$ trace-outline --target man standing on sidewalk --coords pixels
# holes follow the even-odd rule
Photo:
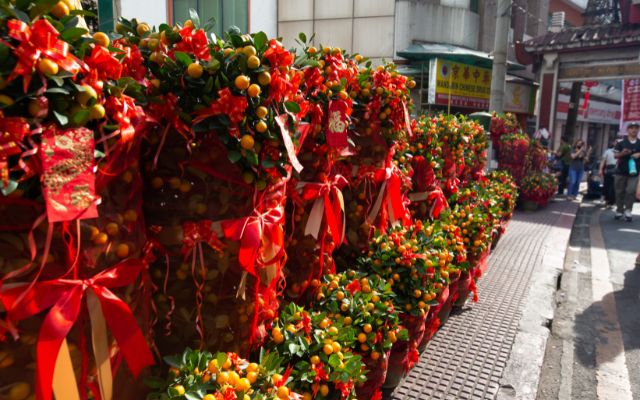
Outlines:
[[[638,183],[638,172],[640,169],[640,140],[638,140],[638,135],[640,128],[640,124],[637,122],[628,123],[627,130],[628,136],[616,144],[614,151],[614,156],[618,160],[615,181],[616,199],[617,207],[615,219],[620,219],[624,216],[629,223],[632,219],[632,210],[635,199],[636,188]]]

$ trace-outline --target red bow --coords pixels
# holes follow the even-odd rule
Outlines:
[[[334,240],[338,245],[342,243],[344,236],[344,202],[341,191],[349,182],[341,175],[335,175],[332,181],[328,180],[322,183],[300,183],[302,190],[302,198],[306,200],[315,200],[305,228],[305,235],[309,234],[317,239],[320,231],[323,213],[324,209],[324,218]]]
[[[104,80],[108,79],[117,80],[122,76],[123,66],[116,57],[114,57],[110,51],[102,46],[95,46],[90,56],[84,59],[91,68],[91,72],[96,74],[99,79]]]
[[[212,222],[208,220],[204,220],[197,222],[187,222],[183,224],[183,243],[182,254],[185,255],[190,251],[195,248],[199,242],[204,242],[213,249],[219,252],[224,248],[224,244],[218,239],[218,235],[213,231],[211,226]]]
[[[180,51],[188,53],[193,53],[198,59],[208,60],[210,59],[209,44],[205,32],[201,29],[195,30],[188,26],[182,28],[179,32],[181,39],[174,47],[174,51]]]
[[[379,169],[375,174],[375,182],[383,182],[380,191],[368,217],[370,221],[374,221],[379,212],[384,208],[388,214],[383,213],[381,224],[382,228],[386,226],[386,214],[390,217],[391,223],[401,220],[403,224],[407,224],[409,219],[406,207],[402,199],[400,171],[395,166],[387,168]]]
[[[69,51],[69,44],[61,40],[58,40],[59,32],[47,20],[43,19],[38,20],[30,27],[25,23],[17,19],[12,19],[7,22],[8,34],[11,38],[21,42],[20,44],[13,52],[19,60],[7,81],[11,81],[18,76],[23,76],[23,84],[24,92],[27,93],[32,76],[33,70],[41,56],[51,59],[63,69],[75,75],[84,67],[81,61],[74,56]]]
[[[240,241],[240,247],[238,257],[239,264],[245,271],[252,275],[256,276],[256,263],[267,265],[272,263],[283,254],[284,236],[282,225],[284,218],[284,209],[280,206],[272,208],[265,213],[260,213],[256,211],[252,216],[231,220],[221,222],[221,226],[225,236],[232,240]],[[263,248],[265,239],[269,241],[273,251],[273,260],[258,260],[258,257],[267,253],[266,248]]]
[[[0,298],[6,308],[9,321],[19,321],[25,319],[51,308],[44,320],[40,332],[37,345],[37,399],[48,400],[52,399],[52,385],[55,365],[61,345],[77,320],[85,293],[89,289],[93,290],[98,299],[107,324],[133,374],[137,376],[143,368],[154,363],[152,354],[130,308],[109,289],[131,285],[145,267],[144,261],[137,259],[129,259],[108,270],[103,271],[90,279],[79,280],[59,279],[34,283],[26,292],[24,286],[2,290]]]
[[[9,172],[7,159],[10,156],[18,154],[22,151],[18,145],[30,131],[28,121],[24,118],[19,118],[13,117],[7,118],[0,116],[0,177],[4,187],[7,187],[9,182]]]
[[[442,190],[439,186],[433,186],[432,190],[428,190],[423,192],[410,193],[408,197],[410,201],[414,202],[427,201],[431,206],[429,213],[429,216],[433,219],[437,219],[443,210],[448,207],[448,203],[445,195]]]
[[[233,127],[237,126],[244,118],[245,111],[248,106],[248,102],[246,96],[234,96],[229,88],[225,88],[218,91],[219,98],[212,102],[209,107],[203,109],[195,112],[197,116],[193,121],[194,125],[208,118],[222,114],[228,116]]]
[[[137,106],[133,98],[126,95],[122,95],[119,97],[111,96],[106,99],[105,103],[105,107],[109,116],[119,124],[119,131],[124,142],[131,140],[134,136],[136,131],[134,125],[135,122],[144,116],[144,112],[141,107]]]

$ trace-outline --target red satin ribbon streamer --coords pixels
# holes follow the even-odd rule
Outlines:
[[[380,210],[386,206],[390,208],[387,209],[393,217],[391,223],[401,220],[403,224],[408,223],[407,211],[402,198],[401,186],[402,184],[401,179],[395,168],[385,168],[377,171],[375,175],[376,182],[380,182],[387,183],[383,189],[385,193],[380,193],[382,203],[378,209],[374,208],[369,216],[369,218],[373,221]],[[381,222],[381,226],[385,227],[387,222],[386,219]]]
[[[30,27],[25,23],[17,19],[12,19],[7,22],[8,31],[8,35],[12,38],[21,42],[19,46],[13,50],[18,60],[17,64],[7,80],[9,82],[19,76],[23,76],[23,87],[26,94],[30,83],[34,68],[39,59],[43,56],[53,61],[63,69],[75,75],[84,67],[83,63],[69,52],[69,44],[63,41],[58,39],[59,33],[54,26],[45,19],[40,19],[33,23]]]
[[[0,113],[0,174],[4,187],[7,187],[9,180],[9,169],[7,160],[9,156],[19,154],[21,151],[19,144],[30,131],[28,122],[25,118],[9,117],[3,117]]]
[[[154,364],[153,357],[133,314],[127,304],[116,296],[109,288],[123,287],[133,283],[145,267],[144,261],[137,259],[129,259],[108,270],[103,271],[92,278],[82,280],[60,279],[37,282],[24,293],[24,286],[2,290],[0,298],[7,311],[8,321],[19,321],[30,317],[50,308],[49,312],[43,321],[37,343],[37,370],[36,391],[38,399],[48,400],[52,399],[52,384],[55,364],[61,345],[78,318],[85,292],[89,289],[93,290],[99,300],[106,321],[132,373],[137,376],[144,367]]]
[[[222,221],[221,226],[225,237],[232,240],[240,241],[240,247],[238,257],[239,264],[245,271],[256,277],[256,264],[263,245],[263,238],[268,239],[272,244],[280,249],[283,249],[284,243],[284,233],[282,227],[284,219],[284,209],[280,206],[272,208],[265,213],[256,212],[251,216],[233,220]],[[269,264],[262,259],[261,263]]]
[[[339,245],[342,243],[344,230],[341,216],[344,212],[339,193],[341,189],[348,185],[348,181],[341,175],[335,175],[332,181],[327,181],[323,183],[304,183],[302,190],[302,198],[309,201],[318,199],[322,197],[324,205],[324,217],[332,235],[334,241]]]

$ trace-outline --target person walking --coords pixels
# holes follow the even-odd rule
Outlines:
[[[561,165],[559,176],[558,189],[558,195],[563,195],[564,191],[567,186],[567,182],[569,173],[569,166],[571,162],[571,147],[568,142],[568,139],[564,136],[561,137],[561,142],[555,154]]]
[[[574,200],[578,197],[580,183],[581,183],[584,172],[584,163],[588,155],[588,150],[583,140],[581,139],[577,139],[572,148],[570,153],[571,161],[569,167],[569,177],[568,194],[567,198],[570,200]]]
[[[636,195],[636,191],[638,183],[638,172],[640,169],[640,140],[638,140],[638,134],[640,129],[640,125],[637,121],[627,124],[627,137],[619,141],[614,148],[614,155],[617,160],[617,165],[615,179],[616,210],[615,219],[620,219],[624,216],[625,220],[631,222],[632,220],[632,210]]]
[[[615,195],[614,174],[616,169],[617,163],[614,152],[614,147],[617,142],[616,140],[610,140],[608,147],[603,154],[599,170],[600,175],[603,179],[603,187],[605,206],[607,208],[612,208],[615,204]]]

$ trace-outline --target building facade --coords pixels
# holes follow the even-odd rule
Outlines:
[[[343,48],[350,53],[359,53],[377,63],[394,60],[399,64],[403,73],[413,75],[419,85],[413,94],[416,111],[447,111],[465,113],[488,109],[490,80],[477,79],[491,69],[495,30],[496,0],[98,0],[104,10],[113,1],[113,15],[131,18],[143,16],[146,22],[156,26],[165,22],[174,23],[190,18],[189,9],[197,10],[201,21],[216,20],[215,33],[220,34],[233,25],[250,32],[261,31],[272,37],[282,37],[286,47],[300,46],[295,40],[302,31],[314,46],[326,44]],[[512,0],[508,55],[510,61],[506,92],[506,111],[516,112],[525,126],[536,108],[536,89],[535,76],[532,70],[516,63],[516,44],[546,32],[551,0]],[[462,73],[450,85],[460,88],[475,88],[475,93],[471,91],[447,89],[446,93],[438,92],[433,84],[438,74],[449,69],[454,72],[458,69],[469,73]]]

